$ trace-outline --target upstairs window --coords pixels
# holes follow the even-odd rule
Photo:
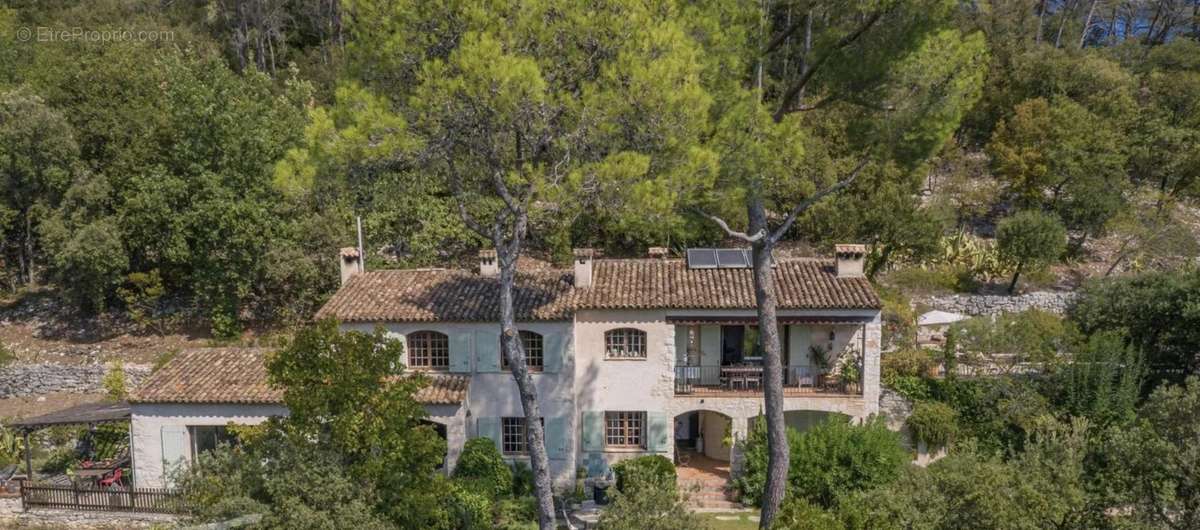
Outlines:
[[[543,336],[537,333],[530,331],[520,330],[519,334],[526,357],[526,364],[530,371],[539,372],[543,370],[544,362]],[[500,351],[500,355],[501,369],[509,370],[509,364],[501,346]]]
[[[610,358],[646,358],[646,333],[641,330],[630,328],[620,328],[605,332],[605,348],[606,356]]]
[[[449,357],[448,336],[442,333],[431,331],[418,331],[408,335],[407,340],[409,363],[409,368],[432,370],[449,370]]]

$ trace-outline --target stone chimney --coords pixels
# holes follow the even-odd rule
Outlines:
[[[496,249],[484,249],[479,251],[479,275],[485,277],[498,277],[499,272]]]
[[[344,247],[339,250],[340,273],[341,283],[343,286],[354,275],[362,271],[362,264],[358,249],[354,247]]]
[[[837,244],[835,248],[837,278],[864,277],[864,270],[865,246],[860,244]]]
[[[574,261],[574,283],[575,287],[586,288],[591,287],[593,278],[593,272],[594,250],[589,248],[573,249]]]
[[[668,257],[669,251],[666,247],[649,247],[647,252],[649,258],[654,259],[664,259]]]

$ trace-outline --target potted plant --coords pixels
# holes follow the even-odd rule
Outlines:
[[[593,489],[593,499],[597,505],[607,505],[609,501],[607,490],[615,484],[616,480],[612,469],[608,468],[605,474],[601,476],[592,479]]]
[[[824,346],[818,344],[810,345],[810,357],[811,363],[816,372],[815,385],[818,388],[823,388],[826,383],[826,375],[825,371],[828,369],[829,357],[829,350]]]
[[[842,359],[839,369],[844,387],[846,392],[851,393],[859,393],[861,374],[861,366],[857,355],[845,355]]]

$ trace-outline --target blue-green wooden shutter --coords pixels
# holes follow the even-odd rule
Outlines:
[[[604,447],[604,441],[603,437],[604,429],[604,415],[602,411],[586,411],[582,413],[582,427],[583,451],[602,451]]]
[[[569,425],[568,418],[565,417],[547,418],[545,431],[546,447],[549,459],[559,460],[568,458],[570,452],[569,437]]]
[[[700,365],[711,369],[702,370],[700,383],[706,385],[714,385],[719,383],[719,370],[710,368],[720,366],[721,360],[721,334],[720,327],[715,325],[706,325],[701,327],[701,346]]]
[[[680,366],[684,366],[688,364],[688,335],[689,330],[688,326],[675,325],[675,354],[676,364]]]
[[[477,419],[477,436],[491,439],[495,443],[497,450],[501,450],[501,428],[500,424],[501,422],[499,417],[481,417]]]
[[[500,355],[499,333],[496,331],[475,331],[475,345],[477,365],[478,372],[500,372]]]
[[[647,450],[653,452],[667,452],[670,448],[671,439],[672,439],[673,424],[670,417],[665,413],[659,412],[647,412],[648,431]]]
[[[467,333],[452,333],[449,338],[450,360],[449,371],[459,373],[469,373],[471,369],[470,356],[471,358],[471,336]]]
[[[546,373],[559,373],[564,365],[565,347],[565,342],[563,334],[551,332],[543,335],[543,371]]]

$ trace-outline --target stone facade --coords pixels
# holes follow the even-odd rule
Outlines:
[[[0,369],[0,399],[54,393],[92,393],[103,392],[102,379],[109,369],[108,365],[101,364],[87,365],[74,365],[47,363],[15,363]],[[124,368],[128,388],[132,389],[150,374],[150,366],[126,364]]]
[[[1064,314],[1077,295],[1072,292],[1058,292],[1040,291],[1014,296],[957,294],[931,297],[923,301],[938,310],[975,316],[982,315],[991,315],[1009,312],[1020,312],[1035,308],[1058,314]]]

